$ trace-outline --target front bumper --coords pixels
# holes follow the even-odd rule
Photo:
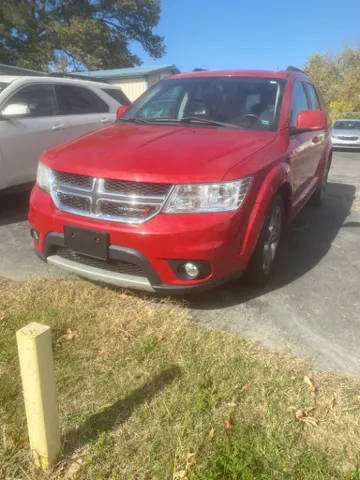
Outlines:
[[[246,225],[242,219],[244,212],[191,215],[172,215],[160,214],[142,225],[117,224],[83,217],[63,212],[57,209],[48,194],[35,187],[31,196],[29,220],[32,227],[39,232],[39,241],[34,243],[35,250],[42,259],[61,268],[87,278],[123,287],[163,293],[186,293],[210,288],[226,281],[240,276],[246,266],[246,257],[240,254],[240,247]],[[106,231],[110,237],[109,260],[120,265],[136,265],[129,275],[127,268],[114,271],[113,267],[109,270],[108,265],[84,261],[72,256],[64,257],[64,225],[74,225],[85,228]],[[210,273],[204,278],[197,280],[181,280],[171,265],[173,260],[185,260],[207,261],[210,266]]]

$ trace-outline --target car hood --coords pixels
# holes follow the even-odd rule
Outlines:
[[[120,123],[91,133],[47,151],[42,160],[51,168],[69,172],[101,177],[140,181],[148,181],[174,183],[197,182],[208,182],[221,180],[227,171],[236,164],[245,159],[275,139],[275,133],[233,129],[189,127],[164,125],[133,125]]]
[[[332,133],[333,135],[348,136],[360,136],[360,129],[332,129]]]

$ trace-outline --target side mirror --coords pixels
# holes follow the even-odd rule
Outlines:
[[[309,130],[307,131],[316,130],[322,130],[327,129],[328,124],[328,120],[326,115],[323,111],[317,110],[305,110],[299,112],[297,116],[296,129],[299,130]]]
[[[119,106],[116,112],[116,119],[118,119],[128,110],[129,106],[125,105],[120,105],[122,106]]]
[[[30,109],[28,105],[26,104],[17,104],[13,103],[15,104],[10,104],[5,107],[1,112],[1,116],[4,118],[8,118],[19,117],[24,116],[30,114]]]

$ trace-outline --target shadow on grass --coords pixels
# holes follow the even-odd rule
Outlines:
[[[142,403],[150,400],[161,390],[167,385],[173,382],[175,378],[180,376],[182,370],[177,366],[171,366],[134,391],[124,398],[120,399],[110,406],[99,412],[89,417],[76,429],[66,432],[63,438],[64,450],[64,454],[71,455],[74,451],[92,441],[96,440],[99,434],[103,432],[109,431],[123,423],[129,418],[136,407]]]

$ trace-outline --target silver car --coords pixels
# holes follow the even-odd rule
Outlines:
[[[333,148],[349,148],[353,149],[357,148],[360,149],[360,119],[337,119],[334,124],[332,130],[332,136],[331,136]]]
[[[35,77],[27,76],[16,77],[6,76],[0,76],[0,191],[16,188],[20,189],[35,181],[38,160],[43,151],[65,141],[70,140],[90,131],[113,122],[116,118],[116,112],[119,106],[130,103],[127,98],[119,88],[110,84],[84,80],[39,76]]]

